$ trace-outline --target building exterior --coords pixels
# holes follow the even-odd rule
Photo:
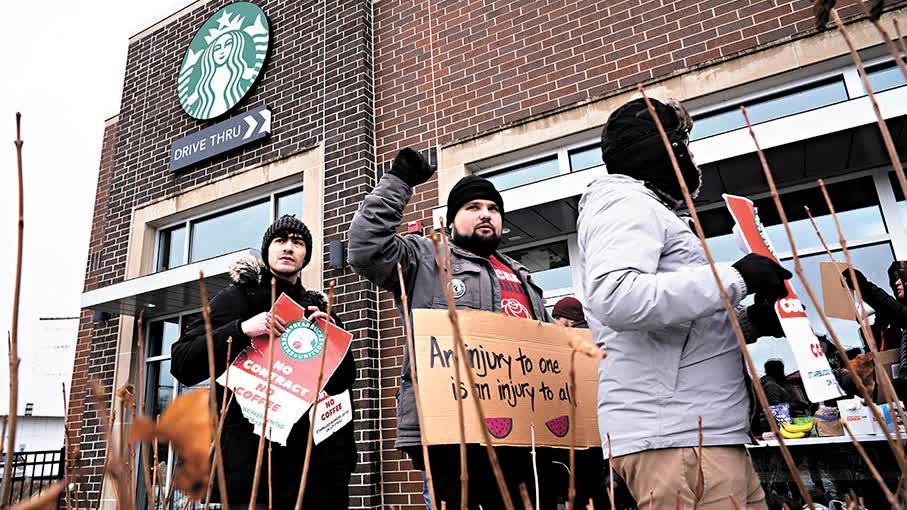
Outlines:
[[[81,488],[91,501],[112,501],[101,476],[106,445],[89,387],[96,380],[108,395],[144,371],[147,411],[157,414],[180,388],[169,375],[169,346],[200,308],[197,274],[203,270],[210,295],[227,285],[227,266],[238,252],[259,246],[261,232],[278,213],[296,213],[314,232],[316,256],[302,274],[305,286],[319,290],[336,281],[337,309],[353,336],[359,378],[355,395],[359,466],[349,491],[354,508],[421,508],[421,477],[394,447],[395,399],[405,338],[391,297],[330,259],[330,242],[345,243],[351,217],[399,149],[409,146],[426,152],[440,165],[437,177],[417,188],[400,231],[425,231],[444,210],[446,195],[458,178],[471,173],[489,176],[503,192],[506,208],[505,251],[529,267],[551,301],[574,293],[575,207],[584,187],[604,170],[597,139],[609,113],[645,84],[651,97],[683,99],[696,119],[692,149],[706,176],[699,212],[717,259],[739,258],[721,193],[744,194],[765,205],[762,216],[782,260],[791,257],[767,198],[767,188],[737,107],[747,105],[781,190],[808,273],[817,283],[820,247],[800,205],[810,205],[828,239],[835,238],[815,183],[820,176],[828,182],[859,268],[881,285],[890,260],[907,258],[907,203],[891,171],[866,95],[840,34],[815,30],[809,1],[695,0],[452,2],[255,0],[267,22],[255,27],[252,14],[208,24],[229,2],[200,0],[130,38],[121,107],[105,129],[67,423],[88,475]],[[857,2],[842,1],[838,8],[869,67],[869,75],[900,152],[907,155],[907,86]],[[233,95],[204,99],[194,65],[204,65],[204,50],[230,31],[243,30],[258,48],[248,50],[242,84]],[[176,159],[195,157],[225,140],[223,124],[237,124],[242,146],[177,169]],[[761,341],[751,347],[758,362],[775,356],[790,359],[782,341]],[[882,22],[907,21],[906,2],[889,2]],[[847,343],[859,344],[856,328],[842,320],[834,324]],[[210,38],[198,47],[192,40],[201,27]],[[137,354],[140,314],[146,352]],[[218,131],[201,150],[208,129]]]

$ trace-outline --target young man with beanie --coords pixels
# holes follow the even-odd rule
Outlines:
[[[306,225],[294,216],[284,215],[273,223],[263,235],[260,258],[248,258],[237,261],[231,269],[231,285],[216,295],[210,302],[216,375],[221,375],[227,368],[228,339],[232,337],[231,358],[235,359],[251,342],[252,338],[269,334],[272,324],[278,337],[287,325],[282,318],[271,313],[271,279],[276,279],[276,297],[285,294],[307,310],[308,320],[327,319],[325,296],[302,287],[299,274],[312,258],[312,236]],[[349,481],[357,461],[352,421],[313,448],[306,492],[303,501],[304,508],[348,509]],[[236,401],[232,400],[225,418],[221,441],[228,498],[233,506],[250,502],[259,438]],[[267,508],[269,485],[273,487],[273,508],[293,508],[297,498],[308,438],[309,418],[307,413],[292,428],[286,446],[272,444],[271,483],[260,483],[257,500],[262,508]],[[199,320],[172,346],[171,373],[182,385],[193,386],[209,378],[207,344],[204,321]],[[331,396],[351,391],[355,377],[355,363],[350,350],[324,389]],[[225,389],[214,382],[219,407]],[[260,480],[268,480],[268,463],[263,461]],[[330,322],[342,328],[341,320],[333,313]],[[219,492],[215,487],[212,498],[218,498]]]
[[[597,343],[608,352],[599,372],[599,427],[605,453],[610,433],[614,470],[626,481],[640,508],[673,509],[678,493],[685,507],[707,510],[725,508],[730,494],[749,509],[766,508],[765,496],[744,445],[749,442],[749,399],[742,354],[703,248],[687,219],[677,214],[685,201],[667,152],[645,103],[638,98],[612,112],[602,134],[603,157],[608,173],[592,182],[581,198],[578,225],[579,256],[577,262],[585,314]],[[786,295],[784,281],[793,275],[770,259],[751,253],[733,264],[718,264],[718,273],[750,341],[761,335],[782,336],[780,325],[770,303]],[[686,184],[695,197],[701,187],[701,174],[688,148],[692,120],[680,103],[652,101],[666,131]],[[700,465],[697,461],[698,419],[701,415],[704,447]],[[746,308],[740,306],[742,299],[755,292],[757,304]]]
[[[561,299],[554,305],[551,314],[555,322],[566,327],[572,327],[588,329],[581,302],[574,297],[569,296]]]
[[[458,308],[493,311],[516,317],[545,321],[549,320],[541,290],[532,280],[524,266],[497,251],[501,241],[504,207],[502,197],[490,181],[477,176],[467,176],[457,182],[448,195],[447,224],[451,234],[450,250],[453,294]],[[417,152],[407,148],[397,154],[389,171],[366,198],[351,223],[349,261],[354,270],[380,287],[393,293],[401,313],[410,313],[402,309],[397,264],[401,265],[410,308],[446,309],[447,305],[434,254],[433,242],[425,237],[413,235],[403,237],[396,234],[414,187],[428,181],[436,170]],[[404,347],[400,389],[397,398],[397,446],[409,455],[417,469],[424,469],[419,425],[409,367],[411,353]],[[459,460],[458,445],[430,446],[429,452],[436,497],[450,508],[458,508],[460,503]],[[470,508],[502,508],[503,504],[483,446],[472,444],[467,447],[470,490],[469,495]],[[530,453],[527,448],[499,447],[497,451],[513,501],[519,501],[519,482],[533,488]]]

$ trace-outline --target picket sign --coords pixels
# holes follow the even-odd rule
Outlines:
[[[813,402],[819,402],[839,397],[844,394],[832,372],[826,357],[810,324],[802,304],[789,281],[785,281],[788,295],[777,301],[774,307],[780,321],[781,326],[796,360],[808,398]],[[752,201],[746,198],[727,194],[722,194],[727,206],[736,223],[735,230],[747,251],[768,257],[777,261]]]
[[[285,294],[281,294],[275,303],[272,312],[282,318],[287,324],[285,332],[274,338],[272,345],[267,334],[252,339],[251,345],[245,348],[222,375],[215,380],[231,390],[245,417],[253,426],[254,433],[261,435],[266,400],[268,405],[268,427],[271,440],[285,446],[292,427],[312,406],[316,397],[324,388],[344,358],[351,344],[352,334],[335,326],[326,329],[324,318],[312,323],[305,319],[305,309]],[[274,367],[271,373],[270,397],[266,395],[268,376],[268,363],[271,349],[274,349]],[[325,356],[323,377],[320,388],[316,388],[322,355]],[[329,435],[334,429],[323,431]]]

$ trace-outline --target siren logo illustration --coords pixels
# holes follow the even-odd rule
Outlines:
[[[236,2],[223,7],[204,23],[192,40],[183,59],[178,80],[178,95],[182,108],[192,117],[203,120],[215,118],[230,110],[244,97],[260,74],[268,50],[270,29],[267,18],[261,8],[251,2]]]
[[[318,326],[307,321],[299,321],[289,324],[280,338],[280,345],[286,355],[297,360],[308,360],[320,354],[323,349],[325,342],[324,333]]]

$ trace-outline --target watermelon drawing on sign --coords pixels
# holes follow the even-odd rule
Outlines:
[[[485,420],[487,429],[492,436],[498,439],[502,439],[508,436],[512,430],[512,418],[502,417],[497,417],[495,418],[486,418]]]
[[[551,433],[558,437],[565,437],[569,430],[569,416],[565,415],[553,419],[546,422],[546,426]]]

